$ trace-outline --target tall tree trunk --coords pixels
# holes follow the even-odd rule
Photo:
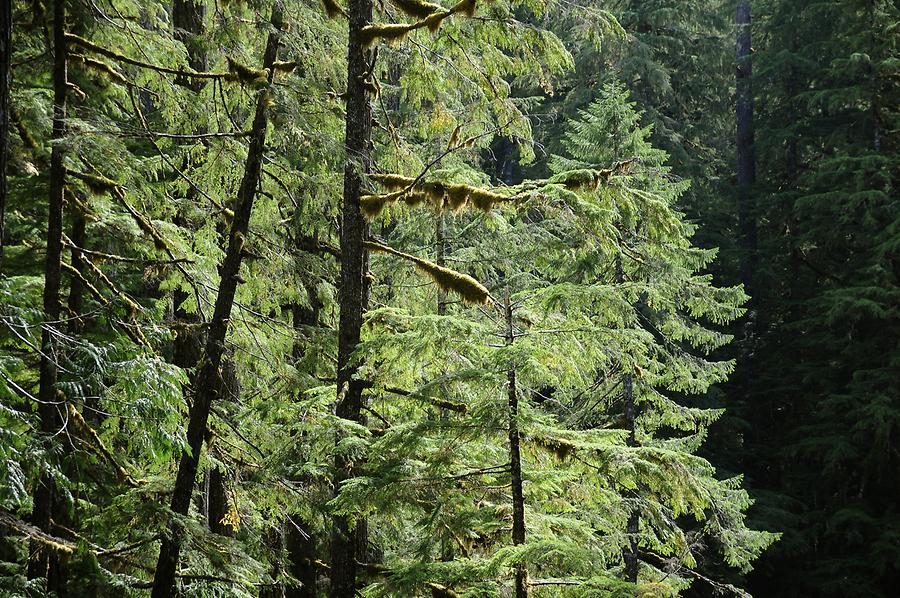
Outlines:
[[[5,214],[7,199],[7,180],[6,176],[9,154],[10,99],[11,77],[10,59],[12,48],[11,44],[12,16],[12,0],[4,0],[0,6],[0,272],[2,272],[5,231]]]
[[[625,573],[626,582],[637,583],[639,568],[638,536],[640,523],[640,515],[637,508],[632,508],[627,525],[628,548],[624,551]],[[633,389],[633,375],[629,373],[624,375],[623,384],[623,389],[625,408],[625,425],[628,432],[627,446],[637,446],[635,427],[635,409]]]
[[[625,566],[625,580],[631,583],[637,583],[639,568],[639,557],[637,537],[640,523],[640,513],[634,507],[629,515],[626,530],[628,541],[628,546],[623,552],[623,558]],[[623,393],[625,428],[628,432],[627,445],[632,447],[637,446],[636,433],[636,414],[633,387],[633,375],[630,370],[623,377]],[[615,262],[616,276],[616,282],[621,285],[625,280],[621,254],[617,254]],[[630,497],[635,498],[636,494],[632,493]],[[623,370],[627,366],[623,363]]]
[[[43,298],[44,323],[42,327],[39,384],[39,410],[41,432],[49,437],[56,432],[59,424],[58,407],[60,400],[56,391],[58,371],[56,343],[53,328],[59,325],[61,307],[60,300],[63,211],[65,182],[64,149],[63,143],[53,143],[51,153],[48,222],[46,248],[45,280]],[[54,56],[53,76],[54,96],[52,135],[54,142],[66,136],[67,95],[67,81],[65,33],[65,0],[55,0],[53,32]],[[54,554],[48,554],[47,549],[36,543],[32,543],[27,575],[30,580],[46,576],[48,591],[62,592],[64,583]],[[32,523],[42,531],[49,533],[51,516],[55,500],[55,483],[49,475],[43,475],[35,488],[33,500]]]
[[[508,411],[509,421],[508,434],[513,510],[512,543],[517,546],[525,543],[526,531],[524,516],[524,502],[520,447],[520,436],[518,426],[518,398],[515,368],[507,371],[508,381]],[[527,598],[528,593],[527,578],[527,570],[525,565],[517,565],[515,573],[515,598]],[[506,345],[511,345],[514,341],[513,312],[510,301],[508,288],[505,293]]]
[[[171,510],[178,515],[187,515],[189,507],[211,405],[221,389],[220,368],[222,361],[228,324],[239,279],[239,271],[244,252],[244,245],[260,175],[267,130],[267,103],[274,72],[272,66],[276,60],[283,19],[283,4],[277,0],[272,9],[271,22],[273,30],[268,37],[262,66],[268,70],[268,86],[258,92],[256,111],[250,135],[250,142],[244,173],[238,193],[226,254],[220,269],[221,278],[212,319],[209,324],[204,354],[197,380],[194,401],[190,409],[187,435],[188,449],[181,456],[171,503]],[[184,532],[177,522],[173,522],[168,534],[163,540],[154,579],[152,598],[170,598],[174,592],[176,571]]]
[[[175,38],[183,43],[187,51],[189,65],[196,71],[207,71],[208,56],[202,40],[205,30],[206,0],[173,0],[172,17]],[[177,331],[173,349],[173,363],[185,369],[195,368],[201,356],[204,339],[200,326],[201,320],[199,312],[189,312],[181,306],[189,299],[189,293],[176,288],[173,292],[173,314]],[[228,507],[224,472],[214,466],[206,473],[202,499],[204,517],[210,530],[228,536],[233,534],[233,527],[222,522]],[[176,77],[177,83],[195,92],[200,92],[206,85],[206,79],[186,77]],[[236,379],[223,381],[227,395],[239,396],[240,382]],[[198,195],[192,187],[187,189],[188,204],[192,204]],[[174,222],[181,226],[188,225],[188,221],[179,214]],[[227,359],[222,371],[233,371],[233,363]],[[196,382],[196,373],[190,376],[188,387],[193,388]],[[196,128],[195,133],[206,133],[206,124]],[[226,232],[224,227],[219,231],[223,236]]]
[[[737,35],[736,41],[736,122],[737,170],[737,193],[741,259],[740,264],[741,280],[752,295],[757,259],[757,231],[754,187],[756,180],[756,166],[754,146],[754,102],[752,88],[751,6],[749,0],[738,0],[736,12]]]
[[[199,71],[207,71],[208,56],[200,38],[205,31],[206,0],[174,0],[172,7],[173,36],[184,44],[187,50],[188,62],[192,69]],[[199,313],[190,313],[181,307],[190,296],[184,291],[177,289],[173,293],[173,313],[177,329],[173,345],[173,363],[185,369],[194,368],[199,361],[203,345],[202,333],[199,329],[200,319]],[[201,91],[206,83],[206,79],[176,77],[177,83],[195,92]],[[190,187],[187,192],[187,197],[190,201],[196,197],[196,191]],[[175,223],[181,225],[187,224],[180,214],[175,218]],[[204,133],[207,128],[203,125],[197,128],[197,133]]]
[[[372,21],[373,0],[351,0],[348,4],[349,33],[348,40],[348,72],[345,141],[346,160],[345,164],[341,236],[341,268],[339,298],[340,314],[338,337],[338,360],[336,416],[359,423],[362,409],[362,384],[353,378],[358,365],[351,361],[351,356],[359,342],[366,297],[365,266],[367,260],[363,245],[367,232],[367,226],[360,209],[359,199],[362,191],[363,177],[371,168],[371,148],[372,116],[369,94],[365,86],[365,80],[372,68],[373,54],[367,50],[361,38],[361,30]],[[335,598],[352,598],[356,591],[356,556],[359,539],[347,516],[337,515],[333,518],[331,538],[331,578],[330,597]],[[339,492],[342,483],[353,476],[353,463],[339,454],[335,459],[334,492]]]

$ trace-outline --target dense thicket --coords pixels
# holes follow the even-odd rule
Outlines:
[[[15,596],[527,596],[890,595],[897,571],[897,402],[900,223],[897,200],[898,11],[892,2],[589,0],[585,2],[369,0],[145,1],[140,0],[15,2],[1,18],[1,76],[0,295],[0,594]]]

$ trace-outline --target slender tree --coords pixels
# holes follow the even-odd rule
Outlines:
[[[251,131],[247,158],[237,198],[225,256],[220,269],[221,280],[207,334],[203,356],[197,380],[194,400],[190,410],[187,434],[188,447],[180,458],[171,504],[172,513],[183,516],[188,513],[211,406],[221,391],[221,369],[229,321],[239,280],[239,271],[245,252],[245,243],[254,201],[259,183],[268,123],[269,87],[274,78],[284,6],[279,0],[272,6],[271,21],[272,31],[268,34],[262,68],[267,69],[267,83],[257,93],[256,109]],[[156,598],[168,598],[174,594],[176,573],[183,535],[180,522],[174,520],[168,534],[163,540],[155,573],[152,594]]]
[[[61,304],[60,300],[63,212],[66,172],[64,161],[65,152],[62,140],[66,137],[67,99],[67,52],[65,36],[65,23],[66,17],[65,0],[55,0],[53,4],[53,121],[51,154],[43,301],[44,320],[42,326],[39,389],[39,412],[41,433],[47,436],[47,442],[58,430],[60,421],[59,412],[66,405],[58,393],[57,385],[60,356],[56,329],[60,324]],[[30,579],[46,577],[48,591],[61,591],[64,581],[59,574],[58,555],[39,543],[33,543],[27,574]],[[55,482],[50,475],[44,474],[34,490],[32,521],[36,527],[46,533],[51,532],[50,521],[56,499]]]
[[[337,397],[335,412],[338,417],[353,421],[360,421],[363,396],[362,381],[355,376],[357,365],[353,360],[353,353],[359,343],[366,299],[365,288],[366,251],[364,245],[367,233],[367,225],[360,208],[364,177],[371,167],[372,113],[369,92],[366,82],[371,76],[375,58],[363,37],[363,29],[372,24],[373,0],[351,0],[348,5],[348,31],[345,148],[344,186],[341,213],[341,228],[340,243],[341,257],[339,295],[340,317],[338,330]],[[357,574],[356,559],[358,542],[366,542],[365,537],[358,540],[355,528],[346,516],[338,515],[333,518],[331,537],[331,578],[330,597],[339,598],[355,595]],[[338,492],[343,482],[352,476],[352,462],[340,454],[335,457],[334,489]]]

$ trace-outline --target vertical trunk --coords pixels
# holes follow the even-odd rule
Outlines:
[[[624,551],[625,573],[626,582],[637,583],[639,569],[638,536],[640,521],[640,515],[637,508],[633,508],[629,516],[627,526],[628,548]],[[633,375],[629,373],[624,375],[623,386],[625,409],[625,423],[628,434],[627,442],[628,446],[637,446],[635,430],[635,410],[633,390]]]
[[[238,194],[225,257],[220,268],[221,278],[212,318],[209,324],[204,355],[197,378],[194,401],[190,409],[187,435],[188,449],[181,456],[171,503],[171,510],[179,515],[187,515],[197,471],[199,458],[212,402],[220,389],[220,370],[228,324],[239,279],[239,271],[244,251],[244,242],[248,229],[257,187],[259,183],[267,128],[267,107],[269,90],[267,86],[259,91],[245,168]],[[184,530],[174,521],[168,535],[163,540],[154,579],[152,598],[169,598],[174,594],[175,577]],[[263,64],[269,71],[268,79],[271,86],[274,69],[283,17],[283,4],[277,0],[272,9],[271,23],[273,28],[268,37]]]
[[[285,541],[288,558],[288,570],[291,575],[300,582],[300,587],[292,587],[287,589],[285,593],[286,598],[316,598],[317,594],[316,590],[318,574],[315,562],[317,555],[315,538],[307,532],[309,525],[303,529],[299,529],[292,520],[285,525]]]
[[[736,135],[737,157],[737,195],[741,258],[740,267],[741,281],[752,294],[756,266],[757,238],[756,211],[753,188],[756,180],[756,170],[754,146],[754,126],[753,122],[754,104],[751,80],[752,75],[751,22],[751,13],[750,0],[738,0],[736,12],[737,35],[736,42]]]
[[[520,437],[518,427],[518,399],[515,368],[507,371],[508,379],[508,402],[509,424],[508,432],[513,512],[512,541],[513,545],[525,544],[526,534],[524,515],[524,503],[520,448]],[[527,579],[527,568],[523,565],[517,565],[515,573],[515,598],[526,598],[528,594]],[[514,341],[513,312],[510,302],[509,292],[507,288],[505,295],[506,345],[511,345]]]
[[[363,242],[367,234],[367,225],[361,213],[359,204],[364,174],[369,172],[371,165],[371,146],[372,118],[370,100],[364,81],[371,68],[374,58],[361,41],[361,30],[372,21],[373,0],[349,0],[348,72],[345,141],[346,163],[345,162],[341,238],[341,268],[339,298],[340,312],[339,329],[336,415],[347,420],[360,421],[362,405],[362,386],[359,381],[353,380],[357,365],[351,362],[351,356],[359,342],[366,297],[365,267],[366,259]],[[356,591],[356,557],[359,536],[346,517],[338,515],[333,518],[331,540],[331,580],[330,597],[335,598],[353,597]],[[341,484],[353,475],[353,464],[340,455],[335,457],[334,492],[339,492]]]
[[[206,13],[206,0],[173,0],[172,11],[172,19],[174,30],[174,37],[185,45],[188,56],[188,63],[194,71],[207,71],[208,58],[201,39],[205,29],[204,21]],[[195,91],[200,91],[205,84],[203,79],[189,78],[182,78],[177,80],[178,83]]]
[[[56,342],[52,328],[58,326],[61,308],[60,303],[62,235],[65,172],[63,144],[54,142],[51,153],[48,223],[46,249],[45,281],[43,297],[44,323],[42,328],[39,382],[39,411],[41,432],[49,436],[57,431],[59,420],[57,407],[59,400],[56,390],[58,372]],[[66,104],[67,82],[65,34],[65,0],[55,0],[53,31],[54,56],[53,77],[54,95],[52,140],[60,140],[66,136]],[[47,576],[47,590],[61,592],[63,584],[55,554],[48,554],[45,547],[32,543],[27,575],[31,579]],[[41,477],[34,491],[32,523],[44,532],[49,532],[55,492],[53,479],[46,475]]]
[[[11,76],[10,66],[12,19],[11,0],[4,0],[0,6],[0,272],[2,272],[5,231],[5,214],[7,195],[7,181],[6,176],[9,153],[10,98]]]
[[[637,583],[639,567],[639,560],[637,536],[639,531],[640,517],[638,510],[634,507],[629,516],[626,529],[628,546],[623,552],[623,558],[625,566],[625,580],[631,583]],[[629,371],[623,377],[623,393],[625,428],[628,432],[627,445],[632,447],[637,446],[635,421],[636,415],[633,387],[633,374]],[[615,266],[616,270],[616,280],[617,284],[623,284],[625,280],[621,253],[616,258]]]
[[[207,54],[199,38],[205,31],[204,21],[206,10],[205,0],[174,0],[172,6],[173,36],[184,44],[187,50],[188,62],[192,69],[199,71],[207,70]],[[173,345],[173,364],[186,369],[195,367],[200,357],[203,341],[198,326],[200,319],[198,313],[189,313],[180,306],[190,297],[183,290],[174,290],[173,295],[173,313],[177,328],[177,332]],[[177,77],[177,83],[195,92],[199,92],[205,85],[205,79]],[[196,196],[196,192],[191,187],[187,196],[189,200]],[[179,215],[175,222],[180,225],[185,224]],[[205,126],[200,126],[197,133],[205,132]]]

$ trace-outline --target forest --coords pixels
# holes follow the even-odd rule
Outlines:
[[[0,597],[514,598],[893,597],[900,586],[900,3],[896,0],[3,0],[0,4]]]

